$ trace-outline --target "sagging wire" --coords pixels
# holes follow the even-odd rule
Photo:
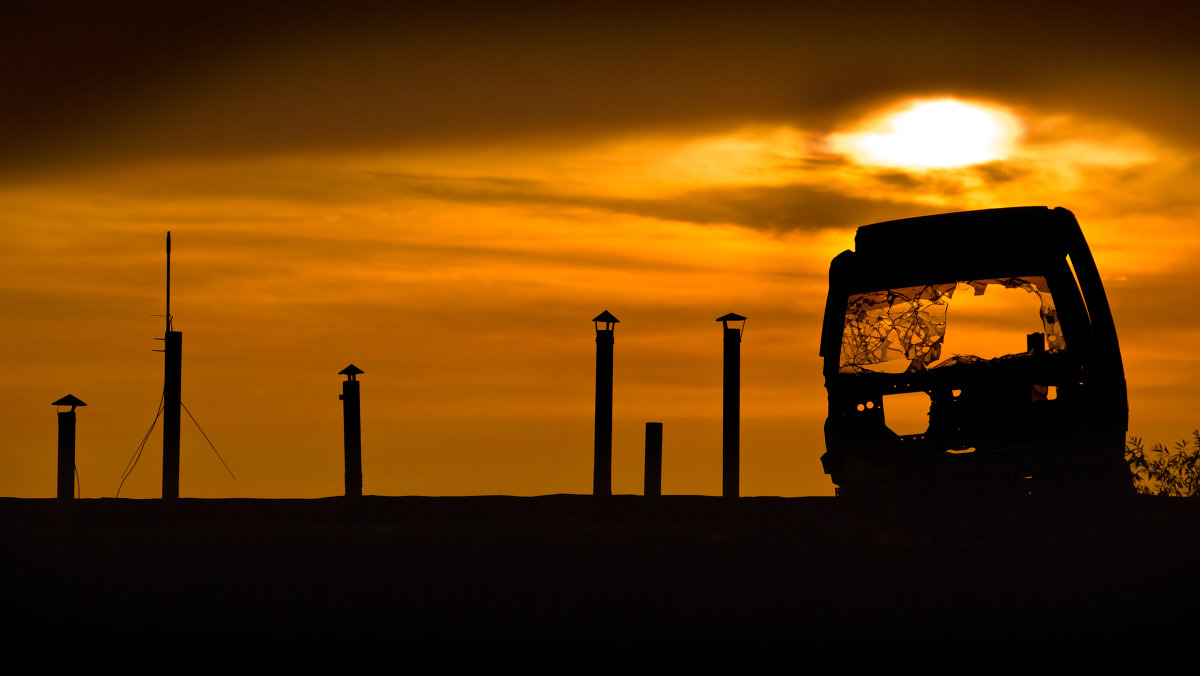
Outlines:
[[[120,483],[115,497],[119,497],[119,493],[125,481],[131,474],[141,456],[143,450],[151,435],[156,424],[164,409],[165,392],[160,400],[156,414],[149,428],[140,442],[122,474]]]
[[[160,400],[155,417],[139,444],[121,476],[121,480],[116,495],[118,497],[123,484],[132,473],[156,425],[164,410],[165,395]],[[196,426],[220,462],[232,478],[236,480],[236,477],[198,422],[185,405],[181,401],[181,406]],[[78,482],[78,471],[75,476]]]
[[[194,417],[187,408],[181,401],[181,406],[196,426],[210,446],[213,451],[231,477],[236,481],[236,477],[225,462],[213,444]]]

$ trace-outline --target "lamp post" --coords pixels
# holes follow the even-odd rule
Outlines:
[[[740,345],[747,317],[734,313],[729,313],[715,320],[723,323],[724,348],[723,371],[723,413],[722,464],[723,468],[722,493],[723,497],[739,497],[740,451]]]
[[[345,465],[344,482],[344,495],[349,498],[357,498],[362,496],[361,435],[360,395],[359,382],[356,377],[365,372],[351,364],[338,373],[347,377],[342,386],[343,392],[338,398],[343,401],[344,427],[344,461]]]
[[[620,321],[606,310],[593,319],[596,333],[597,354],[596,363],[596,387],[594,453],[593,496],[611,496],[613,370],[614,325]]]
[[[57,497],[60,502],[72,500],[74,495],[76,407],[88,404],[69,394],[51,403],[55,406],[71,406],[69,411],[58,411],[58,454],[57,477]]]

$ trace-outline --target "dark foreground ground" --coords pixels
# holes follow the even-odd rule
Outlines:
[[[153,660],[170,667],[195,662],[389,662],[400,666],[465,662],[522,667],[776,665],[788,667],[890,665],[972,667],[1125,662],[1145,667],[1161,662],[1163,652],[1190,661],[1200,629],[1200,501],[1147,498],[1102,502],[1035,500],[874,503],[832,498],[615,497],[561,496],[536,497],[388,498],[297,500],[181,500],[168,511],[158,500],[76,500],[69,524],[62,523],[54,500],[0,499],[0,546],[5,615],[18,624],[4,631],[9,654],[41,655],[39,663],[112,664]]]

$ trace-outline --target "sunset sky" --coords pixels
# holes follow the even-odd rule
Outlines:
[[[1200,427],[1200,283],[1195,272],[1200,249],[1200,55],[1190,23],[1166,6],[1097,3],[1080,14],[1052,2],[958,3],[771,3],[273,2],[230,8],[211,2],[13,2],[0,6],[0,496],[54,496],[56,422],[51,402],[70,392],[89,404],[79,411],[77,461],[83,497],[112,497],[163,391],[161,348],[166,231],[174,235],[172,312],[183,337],[183,399],[238,478],[232,480],[185,414],[180,489],[184,497],[321,497],[342,491],[341,369],[352,362],[362,369],[364,493],[381,495],[580,494],[591,490],[595,347],[592,317],[607,309],[621,320],[615,333],[614,493],[641,493],[644,422],[664,422],[663,493],[720,494],[721,331],[714,319],[730,311],[748,316],[743,347],[742,495],[829,495],[834,489],[821,470],[825,394],[817,350],[829,262],[865,223],[950,211],[1022,205],[1064,206],[1077,214],[1095,256],[1116,317],[1130,392],[1130,433],[1169,443]],[[161,431],[158,427],[121,497],[158,497],[160,487]]]

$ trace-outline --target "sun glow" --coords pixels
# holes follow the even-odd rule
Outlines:
[[[960,101],[953,99],[911,102],[868,120],[855,131],[830,136],[830,144],[835,151],[849,155],[860,163],[915,168],[939,168],[963,166],[1003,159],[1009,155],[1021,133],[1021,124],[1013,113],[1001,107]]]

